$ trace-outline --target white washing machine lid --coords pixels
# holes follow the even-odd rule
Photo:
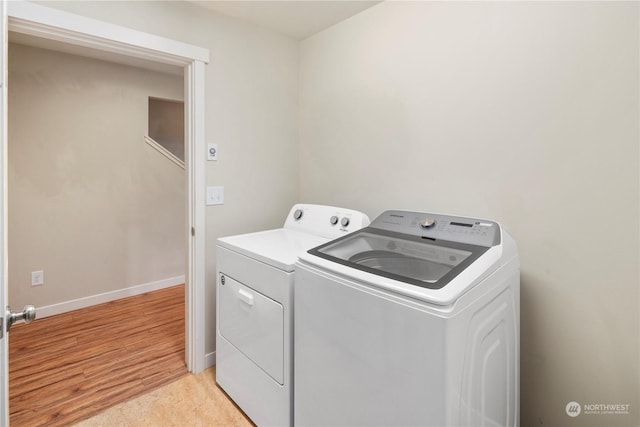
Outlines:
[[[329,239],[324,237],[288,229],[283,228],[245,234],[221,238],[217,240],[217,245],[257,260],[284,271],[293,273],[298,255],[316,246],[326,243]]]
[[[403,211],[387,211],[380,215],[370,226],[307,251],[299,256],[302,264],[311,264],[323,270],[344,275],[373,286],[439,305],[450,305],[468,289],[485,278],[508,259],[517,256],[512,239],[496,222],[463,217]]]
[[[468,290],[487,278],[503,265],[503,252],[501,247],[493,247],[486,252],[449,282],[445,287],[438,289],[432,289],[418,286],[401,280],[397,280],[351,267],[305,252],[299,255],[297,268],[308,267],[322,273],[328,273],[333,278],[340,277],[348,281],[354,281],[362,285],[375,288],[384,291],[441,306],[451,306]],[[513,268],[517,268],[517,262],[512,264]]]

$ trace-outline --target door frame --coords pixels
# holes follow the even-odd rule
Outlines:
[[[103,52],[109,55],[113,54],[146,61],[183,67],[184,71],[185,125],[185,160],[187,203],[187,217],[185,233],[187,244],[185,282],[186,293],[185,316],[185,336],[186,362],[188,371],[198,373],[206,368],[205,339],[205,154],[205,118],[204,114],[205,64],[209,62],[209,50],[203,48],[109,23],[27,2],[0,0],[7,5],[7,25],[3,32],[3,38],[8,39],[8,31],[16,32]],[[7,168],[3,168],[0,180],[0,196],[3,202],[2,225],[3,265],[0,277],[2,290],[8,289],[7,272]],[[6,125],[0,141],[0,150],[6,153],[8,143]]]

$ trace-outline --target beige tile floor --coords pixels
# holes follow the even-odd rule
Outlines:
[[[215,383],[215,366],[197,375],[190,374],[170,384],[139,397],[112,407],[93,417],[74,425],[78,427],[138,427],[147,426],[151,427],[178,426],[200,427],[221,426],[254,426],[251,422],[233,403]]]

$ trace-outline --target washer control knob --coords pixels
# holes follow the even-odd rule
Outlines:
[[[338,223],[339,219],[337,216],[332,216],[330,219],[331,226],[332,225],[336,225]]]
[[[341,225],[345,227],[347,227],[349,225],[350,221],[348,217],[343,217],[341,221]]]
[[[428,217],[426,217],[420,221],[420,227],[425,229],[433,227],[436,223],[436,220],[432,218]]]
[[[293,214],[293,216],[295,220],[299,220],[301,219],[303,215],[303,211],[300,209],[296,209]]]

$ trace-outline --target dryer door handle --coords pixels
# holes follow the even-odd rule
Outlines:
[[[254,302],[254,296],[250,293],[242,289],[239,289],[238,292],[239,299],[246,303],[247,305],[252,306],[253,306]]]

